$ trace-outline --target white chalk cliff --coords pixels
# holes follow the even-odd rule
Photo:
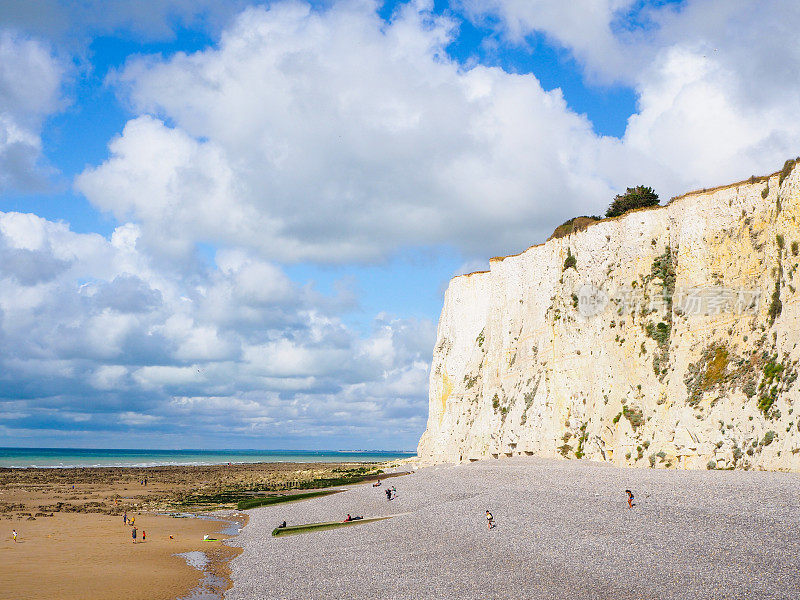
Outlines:
[[[492,258],[489,271],[454,277],[446,291],[431,368],[429,419],[417,452],[424,462],[456,462],[521,454],[607,461],[614,464],[650,468],[734,468],[800,471],[800,347],[800,271],[800,170],[788,163],[782,172],[719,188],[689,193],[657,208],[643,209],[595,223],[582,231],[532,247],[518,255]]]

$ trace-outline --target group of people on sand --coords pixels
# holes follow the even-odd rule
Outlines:
[[[138,529],[135,525],[135,517],[128,518],[127,512],[123,512],[123,524],[131,527],[131,534],[133,543],[137,542]],[[144,542],[146,541],[146,531],[142,530],[141,541]]]
[[[492,514],[487,508],[485,515],[487,521],[487,525],[489,530],[493,529],[496,525]],[[634,495],[632,491],[626,488],[625,492],[627,501],[628,509],[632,508],[635,505],[633,501],[634,499]]]

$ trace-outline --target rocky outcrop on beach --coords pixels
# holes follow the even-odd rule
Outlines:
[[[13,468],[0,471],[0,519],[42,516],[38,513],[95,513],[120,516],[126,512],[155,512],[181,510],[208,510],[234,506],[241,500],[259,496],[287,493],[297,489],[316,489],[329,486],[349,484],[378,477],[381,472],[379,464],[349,463],[281,463],[132,467],[32,468]]]
[[[429,419],[417,452],[425,462],[455,462],[516,455],[533,455],[605,461],[619,465],[665,468],[800,470],[800,308],[798,292],[800,285],[800,172],[790,160],[779,173],[673,198],[666,206],[638,210],[616,218],[596,221],[516,255],[491,259],[489,271],[454,277],[446,291],[430,375]]]

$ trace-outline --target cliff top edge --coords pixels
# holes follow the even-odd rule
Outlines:
[[[747,184],[753,185],[759,183],[767,182],[772,178],[779,175],[783,171],[779,170],[769,174],[760,176],[753,176],[747,179],[710,188],[697,189],[671,198],[663,205],[635,209],[614,217],[607,217],[588,224],[580,231],[574,233],[581,233],[598,224],[624,219],[636,213],[666,209],[674,202],[702,194],[715,193],[719,191]],[[531,249],[545,245],[553,240],[546,241],[531,245],[518,253],[493,257],[489,259],[490,266],[493,262],[501,262],[506,259],[520,256]],[[480,270],[453,276],[451,281],[461,277],[490,273],[490,270]],[[573,234],[569,234],[564,238],[568,238]]]

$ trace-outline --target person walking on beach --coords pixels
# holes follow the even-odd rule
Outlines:
[[[134,526],[131,530],[132,539],[134,544],[136,543],[137,533],[137,528],[135,527]]]
[[[392,499],[396,498],[397,492],[395,486],[393,486],[391,487],[392,495]]]
[[[487,509],[486,511],[487,527],[489,530],[493,528],[495,525],[494,526],[493,516],[491,512]]]
[[[18,542],[17,541],[17,533],[15,529],[12,530],[12,535],[14,543]]]
[[[123,514],[123,524],[126,525],[127,523],[127,514],[125,511]]]
[[[391,494],[392,493],[391,488],[387,488],[385,491],[387,499],[387,501],[388,501],[392,499]]]
[[[634,495],[632,491],[626,488],[625,492],[627,497],[628,509],[632,508],[633,505]]]
[[[146,532],[144,529],[142,532],[142,542],[145,542],[146,538]]]

